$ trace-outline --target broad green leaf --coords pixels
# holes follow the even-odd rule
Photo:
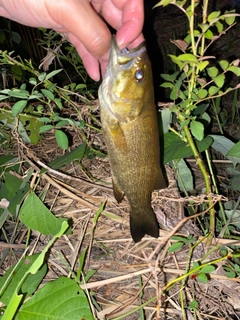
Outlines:
[[[215,86],[211,86],[208,91],[210,96],[214,96],[219,90],[220,88]]]
[[[204,99],[208,94],[208,91],[205,89],[200,89],[197,94],[200,99]]]
[[[223,87],[225,79],[225,75],[223,74],[218,75],[217,77],[213,78],[213,80],[218,87],[221,88]]]
[[[208,266],[204,266],[201,270],[200,272],[203,273],[207,274],[213,272],[215,269],[216,268],[212,265],[206,265]]]
[[[41,91],[45,97],[46,97],[51,100],[54,100],[54,96],[52,92],[49,90],[45,89],[41,89]]]
[[[169,254],[170,253],[175,252],[179,250],[183,247],[184,243],[182,242],[175,242],[177,243],[173,243],[168,249]]]
[[[235,278],[236,277],[236,273],[232,270],[227,270],[229,271],[225,271],[226,276],[229,278]]]
[[[160,75],[165,81],[170,82],[174,82],[179,74],[179,71],[176,72],[172,74],[160,74]]]
[[[50,125],[44,125],[40,128],[39,132],[40,134],[48,131],[52,129],[53,127],[54,129],[54,126],[49,124]]]
[[[211,68],[207,68],[207,72],[210,77],[213,78],[217,76],[218,74],[218,69],[215,67],[209,67]]]
[[[86,149],[86,144],[84,143],[78,147],[62,156],[52,161],[47,165],[50,167],[56,170],[61,168],[66,165],[67,165],[73,161],[82,159],[85,153]]]
[[[193,182],[193,178],[191,170],[189,169],[184,160],[185,159],[180,159],[180,161],[178,161],[176,165],[177,171],[176,177],[180,191],[184,192],[185,191],[191,191],[194,189]]]
[[[231,147],[228,151],[226,155],[227,156],[231,156],[235,157],[240,158],[240,141],[238,142],[237,143],[232,145]]]
[[[209,61],[205,60],[204,61],[200,61],[198,64],[198,67],[200,71],[204,70],[207,66],[209,63]]]
[[[29,77],[29,83],[33,85],[36,85],[37,83],[37,82],[36,78],[31,77],[30,79]]]
[[[212,148],[220,152],[225,156],[232,162],[235,167],[237,163],[240,163],[240,142],[239,142],[236,144],[235,144],[229,139],[223,136],[217,135],[211,135],[211,136],[214,140],[212,146]],[[235,148],[238,149],[239,147],[239,152],[235,152],[234,150]],[[237,145],[238,143],[238,147],[234,147]]]
[[[172,0],[162,0],[156,4],[153,8],[160,6],[166,6],[172,2],[174,1]]]
[[[163,136],[164,138],[164,163],[166,163],[172,160],[184,158],[190,156],[194,155],[193,154],[190,148],[186,143],[181,140],[181,138],[174,133],[172,132],[168,132]],[[209,136],[207,136],[201,141],[196,140],[196,144],[199,152],[202,152],[208,149],[212,143],[213,139]]]
[[[47,80],[53,77],[57,74],[61,72],[63,69],[57,69],[59,70],[55,70],[46,75],[45,79]]]
[[[45,319],[64,320],[79,320],[83,319],[90,320],[94,320],[88,301],[83,291],[74,280],[62,276],[58,279],[47,283],[40,289],[37,292],[33,297],[23,304],[16,316],[15,320],[41,320]]]
[[[54,235],[58,233],[61,228],[62,222],[68,220],[64,218],[56,218],[42,202],[36,195],[34,192],[31,192],[25,200],[20,210],[20,220],[29,228],[40,232],[45,235]]]
[[[5,99],[10,97],[7,97],[9,96],[4,95],[0,95],[0,101]]]
[[[55,133],[55,138],[59,147],[60,147],[64,150],[66,150],[68,147],[68,140],[67,136],[64,132],[60,130],[56,130]]]
[[[59,98],[55,98],[54,101],[59,109],[61,110],[63,105],[62,104],[62,100]]]
[[[174,84],[169,82],[165,82],[160,85],[160,86],[164,88],[171,88],[171,90],[174,86]]]
[[[223,30],[224,29],[224,25],[219,21],[217,21],[215,25],[216,25],[218,33],[220,34]]]
[[[207,20],[209,21],[207,22],[213,22],[211,21],[216,22],[213,20],[215,20],[220,16],[221,12],[222,11],[213,11],[215,12],[211,12],[208,16]]]
[[[240,75],[240,68],[236,66],[230,66],[228,69],[228,71],[230,71],[234,73],[235,75],[239,77]]]
[[[203,139],[204,135],[204,127],[202,123],[197,121],[191,121],[190,126],[191,132],[196,139],[200,141]]]
[[[0,277],[0,288],[3,288],[4,284],[8,283],[7,284],[0,298],[0,301],[6,305],[8,304],[11,298],[19,283],[29,268],[37,258],[40,254],[33,254],[35,255],[28,256],[22,259],[18,264],[16,268],[12,274],[14,266],[8,269],[4,276]],[[27,278],[24,282],[21,288],[21,292],[23,293],[26,298],[35,292],[35,291],[45,275],[47,271],[47,265],[45,262],[36,274],[29,274]]]
[[[82,83],[80,85],[79,83],[76,87],[76,90],[83,89],[87,88],[87,85]]]
[[[203,283],[207,283],[209,281],[206,275],[207,274],[202,273],[198,273],[200,274],[197,274],[197,278],[199,282]]]
[[[221,60],[219,63],[219,64],[223,70],[224,71],[226,71],[229,66],[229,64],[227,60]]]
[[[235,16],[233,15],[226,16],[225,14],[225,21],[228,25],[232,25],[233,24],[235,20]]]
[[[9,92],[9,96],[21,99],[28,99],[29,95],[30,94],[26,91],[23,91],[15,89],[16,90],[13,90]]]
[[[183,62],[196,63],[197,65],[198,61],[197,57],[192,54],[188,54],[189,53],[185,54],[182,54],[177,57],[177,59]]]
[[[46,72],[41,73],[38,77],[38,80],[42,82],[46,77],[47,76]]]
[[[161,127],[161,131],[159,132],[163,132],[163,134],[167,133],[169,131],[169,127],[172,122],[172,114],[171,110],[167,109],[164,109],[160,111],[159,116],[159,123]]]
[[[27,105],[28,101],[24,100],[21,100],[17,102],[12,106],[12,113],[14,117],[15,115],[15,117],[21,113]]]
[[[213,32],[209,29],[205,32],[204,36],[206,39],[211,40],[213,37]]]

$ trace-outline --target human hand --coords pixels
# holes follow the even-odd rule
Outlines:
[[[55,30],[60,33],[65,33],[70,41],[76,48],[90,77],[98,82],[100,77],[99,64],[100,62],[102,73],[104,74],[108,59],[111,40],[111,34],[106,24],[100,16],[100,13],[107,23],[117,30],[116,39],[118,45],[120,49],[137,46],[143,39],[142,31],[143,21],[143,0],[46,0],[0,0],[0,15],[28,26],[50,28]]]

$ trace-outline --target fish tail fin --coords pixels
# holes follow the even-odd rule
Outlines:
[[[131,208],[130,215],[130,229],[132,237],[135,243],[140,242],[143,237],[146,234],[150,235],[153,237],[158,238],[159,236],[159,225],[156,218],[155,214],[151,206],[146,210],[142,209],[140,213],[139,210],[135,210]]]

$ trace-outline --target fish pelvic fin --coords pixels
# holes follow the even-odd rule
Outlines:
[[[141,210],[141,211],[131,208],[130,211],[130,229],[132,237],[135,243],[139,242],[144,236],[146,234],[156,238],[160,237],[159,236],[159,225],[154,212],[151,206],[146,210],[142,209]]]
[[[118,185],[115,180],[113,176],[112,180],[113,186],[113,190],[114,196],[118,203],[120,203],[122,200],[124,196],[124,193]]]

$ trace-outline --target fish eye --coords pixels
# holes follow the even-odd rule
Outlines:
[[[135,73],[135,78],[136,82],[141,82],[144,78],[144,73],[142,69],[137,69],[137,71]]]

